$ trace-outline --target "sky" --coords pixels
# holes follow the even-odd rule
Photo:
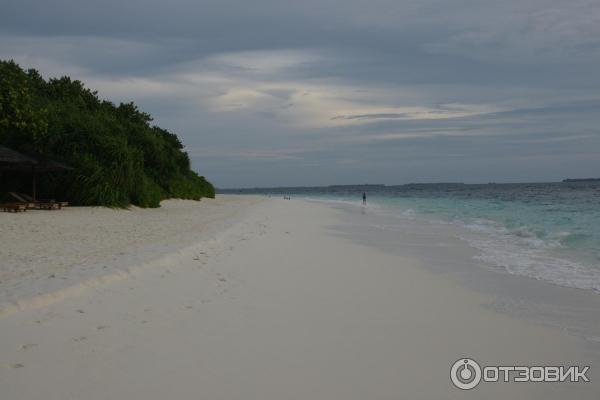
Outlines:
[[[600,0],[313,0],[291,1],[259,0],[102,0],[1,0],[0,25],[0,59],[13,59],[25,68],[37,68],[44,77],[72,76],[114,103],[133,101],[154,117],[154,123],[177,134],[185,145],[194,169],[221,188],[375,183],[396,184],[415,182],[512,182],[555,181],[570,177],[600,177]]]

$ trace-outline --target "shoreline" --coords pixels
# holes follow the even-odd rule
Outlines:
[[[246,192],[258,194],[280,193],[332,205],[360,206],[359,199],[363,193],[369,193],[368,209],[389,216],[391,221],[382,225],[393,225],[398,218],[423,220],[453,225],[460,229],[465,240],[480,251],[479,259],[482,263],[503,269],[512,274],[532,277],[562,286],[594,290],[600,293],[600,230],[596,222],[600,217],[597,202],[598,185],[548,184],[537,183],[527,184],[513,184],[500,185],[471,185],[461,186],[442,184],[390,186],[374,187],[370,190],[365,186],[262,189],[253,189]]]
[[[444,235],[437,237],[413,227],[401,236],[382,235],[371,228],[369,213],[351,212],[301,200],[262,199],[219,226],[226,228],[210,234],[198,245],[155,262],[121,280],[106,282],[81,293],[35,309],[26,309],[0,318],[2,337],[0,343],[0,384],[8,399],[118,398],[151,399],[201,397],[215,399],[329,399],[464,398],[471,393],[477,398],[596,398],[599,379],[599,347],[557,327],[545,325],[490,307],[499,297],[471,287],[481,275],[468,282],[469,272],[461,268],[449,274],[447,265],[463,263],[465,246]],[[448,369],[460,357],[472,357],[487,365],[591,365],[590,384],[483,384],[470,393],[451,387]]]
[[[600,293],[592,289],[585,289],[566,286],[520,274],[515,274],[481,260],[482,250],[473,246],[465,236],[471,234],[455,224],[441,224],[436,220],[397,218],[391,223],[388,215],[380,215],[359,207],[345,204],[328,205],[343,213],[343,223],[334,228],[342,235],[355,241],[393,254],[402,253],[419,260],[422,268],[440,275],[457,283],[467,290],[479,293],[491,299],[486,307],[517,318],[530,320],[560,329],[589,341],[594,348],[600,344]]]

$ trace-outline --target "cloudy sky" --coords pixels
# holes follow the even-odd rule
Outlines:
[[[317,0],[287,1],[265,0],[94,0],[2,0],[0,19],[0,58],[17,60],[24,68],[37,68],[46,78],[67,75],[81,80],[111,102],[133,101],[155,117],[156,124],[178,134],[187,147],[195,169],[221,187],[458,181],[468,182],[541,181],[600,175],[600,0]]]

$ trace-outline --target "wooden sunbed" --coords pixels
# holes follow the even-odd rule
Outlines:
[[[6,212],[24,212],[28,209],[28,204],[26,203],[1,203],[0,206],[1,209]]]
[[[34,203],[27,200],[26,200],[18,194],[14,192],[9,192],[9,195],[13,197],[16,201],[17,202],[7,203],[8,204],[24,204],[27,208],[28,209],[32,209],[36,208]]]
[[[69,203],[65,201],[58,201],[54,199],[36,199],[36,203],[38,204],[38,208],[54,209],[56,208],[60,209],[69,205]],[[33,201],[32,197],[26,194],[22,193],[20,193],[21,197],[25,198],[28,201]]]
[[[9,192],[10,195],[21,202],[29,204],[29,208],[43,209],[50,210],[56,209],[60,209],[65,206],[68,206],[68,202],[60,202],[53,199],[37,199],[34,201],[32,197],[28,195],[23,193]]]

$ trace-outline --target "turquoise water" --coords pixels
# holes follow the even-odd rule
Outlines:
[[[334,203],[339,202],[360,206],[362,191],[367,192],[368,206],[371,210],[387,215],[392,224],[398,218],[425,219],[429,221],[456,225],[459,229],[457,234],[480,252],[478,259],[482,262],[502,269],[507,272],[548,281],[560,285],[600,291],[600,182],[569,183],[497,184],[475,185],[453,184],[420,184],[396,186],[369,185],[365,186],[339,186],[315,188],[295,188],[257,189],[243,192],[277,195],[283,194]]]

